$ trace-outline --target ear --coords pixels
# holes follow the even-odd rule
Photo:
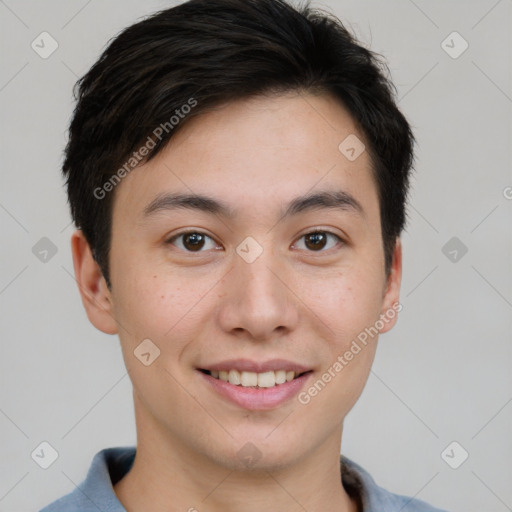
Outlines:
[[[390,273],[387,277],[385,287],[381,312],[381,318],[383,319],[384,327],[380,331],[381,334],[391,330],[396,323],[399,311],[403,308],[399,301],[402,272],[402,251],[401,240],[397,237],[393,254],[393,258]]]
[[[71,247],[72,251],[75,276],[79,289],[82,301],[88,317],[90,321],[96,328],[105,333],[110,334],[115,334],[118,332],[116,322],[113,315],[113,304],[111,295],[99,266],[92,256],[92,252],[90,246],[81,230],[76,230],[71,237]]]

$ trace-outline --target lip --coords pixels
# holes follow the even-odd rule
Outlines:
[[[202,372],[198,368],[197,372],[205,381],[210,388],[222,397],[228,400],[238,406],[250,410],[269,410],[274,409],[283,404],[297,394],[306,384],[313,374],[313,371],[303,370],[308,372],[298,377],[291,381],[268,388],[261,388],[237,386],[213,377],[212,376]],[[226,366],[219,366],[220,370],[226,369]],[[230,369],[235,369],[235,366],[230,366]],[[285,369],[282,365],[279,369]]]
[[[209,366],[201,367],[201,369],[212,371],[228,371],[232,369],[249,372],[262,373],[269,371],[279,371],[277,370],[293,371],[297,374],[306,372],[312,370],[312,369],[297,363],[282,359],[274,359],[263,362],[259,362],[246,359],[234,359],[230,360],[226,360]]]

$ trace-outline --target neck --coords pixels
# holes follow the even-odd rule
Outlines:
[[[238,470],[234,470],[180,442],[168,432],[164,432],[145,415],[141,415],[135,406],[138,436],[136,457],[129,473],[113,487],[119,500],[129,512],[151,510],[155,512],[174,510],[201,512],[206,509],[212,512],[233,512],[241,510],[248,512],[261,512],[269,509],[290,511],[321,510],[328,512],[357,512],[357,506],[350,498],[343,487],[341,481],[339,454],[342,426],[320,446],[316,447],[288,466]]]

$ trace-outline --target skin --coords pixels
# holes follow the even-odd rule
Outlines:
[[[282,357],[314,369],[312,384],[347,350],[357,335],[373,324],[399,300],[401,273],[401,243],[397,240],[391,273],[385,274],[377,191],[366,150],[352,163],[337,148],[350,133],[365,141],[349,113],[331,96],[293,93],[232,102],[189,121],[155,159],[131,172],[115,190],[110,262],[112,288],[108,288],[80,230],[71,236],[75,272],[89,320],[102,332],[119,335],[126,367],[132,380],[137,430],[137,454],[132,470],[113,488],[127,511],[199,510],[218,511],[306,510],[357,511],[357,507],[340,484],[339,455],[344,419],[365,387],[377,345],[377,335],[306,405],[299,403],[296,396],[277,408],[253,412],[230,403],[209,388],[196,368],[235,357],[262,361]],[[144,219],[143,209],[161,192],[201,193],[225,202],[238,213],[233,219],[190,209],[163,211]],[[364,215],[348,210],[321,208],[280,219],[282,207],[297,196],[321,190],[344,190],[362,204]],[[160,355],[150,366],[143,365],[132,352],[147,337],[160,348]],[[236,253],[236,247],[249,235],[261,245],[263,253],[250,265]],[[167,244],[170,237],[189,229],[208,234],[201,252],[192,252],[182,236]],[[262,456],[249,468],[236,455],[248,441],[257,447]],[[344,241],[329,237],[326,247],[306,245],[306,235],[316,230],[333,233]],[[384,333],[395,325],[396,315],[379,332]]]

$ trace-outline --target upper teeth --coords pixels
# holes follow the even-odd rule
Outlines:
[[[211,375],[214,377],[234,385],[240,385],[244,387],[252,387],[256,386],[261,387],[272,387],[278,384],[282,384],[295,378],[295,372],[282,370],[274,371],[269,371],[261,373],[241,371],[241,372],[233,369],[228,371],[210,371]]]

